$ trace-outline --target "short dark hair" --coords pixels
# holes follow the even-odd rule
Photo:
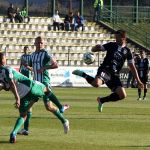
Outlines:
[[[139,50],[140,53],[147,52],[144,50]]]
[[[118,30],[114,33],[117,34],[118,34],[123,38],[127,37],[126,36],[126,31],[124,30]]]

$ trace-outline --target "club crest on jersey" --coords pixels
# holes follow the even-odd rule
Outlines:
[[[124,49],[123,54],[127,54],[127,49]]]

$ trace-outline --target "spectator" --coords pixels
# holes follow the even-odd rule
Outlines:
[[[59,15],[59,11],[57,10],[55,14],[53,16],[53,24],[55,32],[56,30],[56,26],[59,31],[61,26],[61,30],[64,30],[64,24],[62,20]]]
[[[94,16],[93,20],[96,22],[98,22],[100,20],[103,7],[103,0],[95,0],[94,5]]]
[[[9,19],[10,17],[10,22],[15,22],[16,11],[15,10],[12,3],[11,3],[9,8],[7,10],[7,15]]]
[[[73,12],[69,12],[68,16],[67,14],[64,20],[65,26],[65,30],[68,31],[70,30],[71,27],[71,31],[74,31],[74,27],[75,27],[74,23],[74,19]]]
[[[23,18],[24,23],[25,22],[25,18],[29,19],[28,20],[27,22],[30,22],[30,17],[29,17],[25,6],[24,6],[21,11],[20,13]]]
[[[19,7],[16,8],[16,13],[15,18],[16,22],[22,23],[23,21],[23,17],[21,15]]]
[[[82,31],[84,31],[84,19],[80,14],[80,12],[77,12],[74,18],[75,24],[75,31],[78,31],[79,28],[82,27]]]

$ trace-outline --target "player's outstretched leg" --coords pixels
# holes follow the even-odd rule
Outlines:
[[[103,106],[104,103],[107,102],[111,102],[109,101],[113,102],[124,99],[125,97],[122,96],[120,99],[120,96],[116,93],[111,93],[111,94],[105,97],[100,97],[102,98],[98,97],[97,100],[99,105],[98,108],[99,111],[102,112]]]
[[[71,73],[78,76],[83,77],[83,74],[84,72],[80,70],[75,70]]]
[[[87,74],[82,71],[78,70],[74,70],[72,73],[72,74],[85,78],[87,82],[93,86],[92,84],[95,78],[94,78],[91,76]]]
[[[61,113],[64,113],[65,110],[69,109],[70,106],[66,104],[64,105],[62,105],[56,95],[51,91],[50,93],[44,96],[44,100],[48,101],[47,100],[48,97],[59,109]]]
[[[60,113],[59,109],[53,112],[56,117],[62,122],[64,129],[64,133],[67,134],[70,128],[69,127],[69,120],[65,119],[64,115],[61,113]]]
[[[69,128],[69,122],[60,111],[59,109],[55,107],[51,101],[46,101],[48,102],[44,102],[46,110],[50,111],[51,112],[60,120],[63,125],[65,135],[67,132],[68,134]]]
[[[67,134],[70,129],[69,124],[69,120],[66,119],[64,124],[63,125],[64,129],[64,133]]]

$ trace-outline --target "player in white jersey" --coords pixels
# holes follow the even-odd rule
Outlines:
[[[20,115],[17,120],[13,130],[12,131],[10,135],[10,139],[9,142],[11,143],[15,143],[16,141],[16,136],[18,131],[23,124],[26,119],[28,110],[32,107],[32,106],[40,97],[47,96],[47,98],[50,98],[52,93],[52,91],[43,84],[39,82],[31,80],[15,70],[10,67],[6,66],[6,59],[4,54],[0,52],[0,86],[3,82],[3,86],[1,86],[0,90],[4,89],[5,91],[11,90],[14,95],[16,100],[15,105],[17,109],[18,107],[20,114]],[[45,106],[46,110],[50,111],[51,112],[62,122],[64,128],[64,132],[67,133],[69,130],[69,121],[66,119],[64,117],[62,113],[60,113],[59,109],[54,106],[51,102],[50,100],[48,101],[44,101]]]
[[[20,64],[19,72],[20,72],[24,75],[29,78],[31,78],[31,76],[32,66],[31,68],[29,64],[31,61],[31,55],[29,53],[29,48],[30,47],[26,46],[24,48],[24,53],[21,57]],[[28,111],[26,121],[24,123],[24,128],[20,131],[17,133],[23,135],[28,135],[29,133],[29,126],[32,115],[32,108]]]
[[[49,74],[48,69],[54,69],[58,68],[58,65],[55,58],[50,54],[49,55],[45,48],[45,42],[43,37],[39,36],[35,39],[35,44],[36,50],[31,55],[31,65],[33,69],[34,76],[33,79],[42,83],[47,87],[51,89],[50,81],[50,77]],[[69,105],[62,105],[59,101],[55,94],[53,92],[53,95],[51,95],[50,100],[59,108],[60,112],[64,113],[64,110],[69,108]],[[48,98],[44,97],[44,101],[47,101],[47,99]]]
[[[31,77],[31,73],[32,69],[29,64],[31,61],[31,55],[29,53],[29,48],[30,47],[26,46],[24,48],[24,53],[21,57],[20,61],[20,65],[19,72],[21,72],[21,73],[29,78]]]

